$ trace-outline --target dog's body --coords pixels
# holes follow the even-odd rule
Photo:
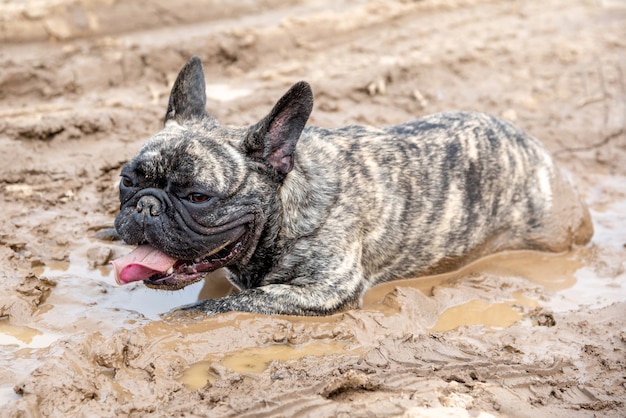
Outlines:
[[[307,83],[297,83],[262,121],[251,127],[222,127],[205,112],[204,80],[200,60],[193,57],[181,73],[172,91],[164,130],[154,136],[123,170],[120,197],[122,203],[115,227],[127,244],[150,244],[143,247],[149,254],[187,260],[203,259],[185,263],[171,261],[168,273],[152,267],[157,276],[129,275],[121,281],[144,280],[148,286],[175,289],[201,279],[204,273],[225,266],[230,273],[230,279],[242,292],[225,298],[204,300],[185,308],[214,313],[231,310],[300,315],[322,315],[358,305],[364,292],[377,283],[452,270],[485,254],[508,249],[564,250],[588,242],[593,232],[588,211],[569,184],[565,182],[541,143],[509,124],[490,115],[471,113],[445,113],[382,129],[353,126],[335,130],[304,127],[312,106],[312,95]],[[136,267],[131,260],[121,264]]]

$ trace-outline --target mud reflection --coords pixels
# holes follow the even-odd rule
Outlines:
[[[466,303],[449,308],[442,313],[433,327],[428,330],[432,332],[443,331],[448,331],[462,326],[473,325],[483,325],[492,330],[507,327],[522,319],[523,317],[520,307],[535,308],[539,301],[525,297],[521,293],[516,293],[514,301],[508,301],[497,303],[491,303],[484,300],[472,300]]]
[[[324,342],[316,341],[299,346],[288,344],[274,344],[263,347],[252,347],[230,353],[219,359],[211,357],[206,360],[192,364],[183,373],[179,380],[182,384],[191,389],[197,389],[206,386],[207,382],[214,383],[219,374],[215,370],[215,365],[221,365],[235,372],[245,375],[258,374],[264,372],[273,361],[285,361],[301,359],[307,356],[315,356],[320,357],[335,354],[346,354],[347,342],[329,340]]]
[[[428,296],[432,296],[432,289],[436,286],[441,286],[468,277],[473,277],[483,275],[491,275],[509,277],[521,277],[541,286],[550,291],[557,291],[572,287],[576,282],[576,272],[584,266],[580,260],[588,250],[580,249],[572,252],[558,254],[544,253],[533,251],[516,251],[504,252],[488,256],[476,261],[461,269],[453,272],[413,279],[390,282],[375,286],[366,293],[363,302],[363,307],[370,307],[379,302],[391,291],[397,287],[410,287],[418,289]]]

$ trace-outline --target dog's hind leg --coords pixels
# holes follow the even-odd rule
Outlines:
[[[540,228],[533,229],[527,232],[525,239],[531,249],[535,249],[554,252],[560,252],[569,250],[575,245],[584,245],[588,243],[593,235],[593,223],[587,206],[582,200],[576,191],[568,182],[558,170],[551,181],[552,193],[552,201],[550,206],[543,215]]]

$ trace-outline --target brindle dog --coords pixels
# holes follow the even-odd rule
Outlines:
[[[502,120],[483,113],[441,113],[396,126],[381,128],[353,126],[332,130],[305,126],[313,105],[313,95],[307,82],[295,83],[261,122],[245,127],[223,126],[206,112],[205,82],[200,58],[193,56],[181,71],[173,87],[162,131],[153,136],[122,171],[120,186],[121,210],[114,223],[124,242],[140,247],[128,256],[114,262],[118,283],[142,280],[148,287],[173,290],[200,280],[209,272],[224,267],[240,292],[227,297],[205,300],[180,308],[207,312],[244,311],[273,314],[325,315],[359,305],[365,291],[377,283],[449,271],[486,254],[504,250],[530,249],[560,252],[589,241],[593,232],[589,211],[562,176],[541,142]]]

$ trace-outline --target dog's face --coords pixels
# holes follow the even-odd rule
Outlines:
[[[277,104],[268,116],[250,127],[223,127],[205,111],[205,88],[203,70],[199,59],[194,57],[181,71],[172,90],[163,130],[151,138],[134,158],[122,168],[120,187],[120,211],[115,221],[115,227],[123,240],[130,245],[150,245],[150,256],[162,260],[168,257],[178,260],[165,271],[154,268],[155,273],[144,280],[148,286],[176,290],[201,279],[205,273],[224,266],[246,263],[254,252],[276,202],[276,190],[292,168],[295,146],[312,108],[312,94],[306,82],[294,85]]]
[[[115,223],[116,228],[126,243],[133,245],[148,244],[171,257],[186,261],[178,266],[178,274],[165,280],[147,281],[149,285],[183,285],[199,280],[204,272],[211,271],[230,263],[244,259],[252,253],[263,226],[265,209],[268,205],[272,182],[258,173],[248,173],[246,160],[235,147],[229,131],[198,120],[195,124],[180,125],[176,122],[168,122],[167,127],[151,139],[135,158],[122,169],[120,188],[121,209]]]

